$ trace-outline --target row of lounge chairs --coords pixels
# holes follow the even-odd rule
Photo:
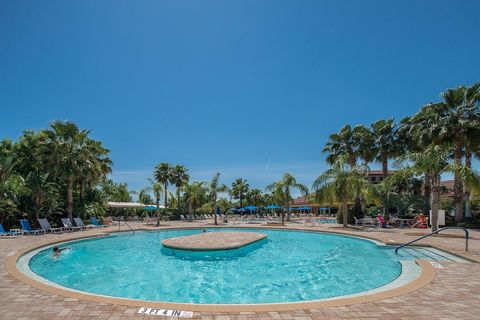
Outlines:
[[[64,227],[52,227],[50,223],[47,219],[37,219],[40,226],[37,230],[32,228],[29,221],[25,219],[20,220],[21,229],[13,229],[6,231],[3,227],[0,223],[0,237],[16,236],[20,236],[25,234],[30,235],[36,235],[50,233],[54,234],[55,233],[78,231],[89,229],[104,227],[108,227],[108,225],[100,224],[98,220],[94,217],[90,219],[91,224],[85,225],[82,219],[76,216],[74,219],[75,226],[69,218],[61,218],[62,223]]]

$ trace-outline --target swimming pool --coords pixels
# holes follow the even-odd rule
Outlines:
[[[52,258],[50,247],[36,252],[27,263],[31,271],[47,281],[63,287],[100,295],[154,301],[213,304],[239,304],[293,302],[323,299],[354,294],[380,287],[398,278],[402,271],[401,263],[391,252],[371,241],[352,237],[323,233],[266,229],[261,228],[261,232],[267,234],[268,238],[239,249],[227,251],[193,252],[162,248],[161,240],[168,238],[200,233],[201,229],[191,229],[117,234],[107,237],[71,242],[59,246],[71,248],[62,253],[61,258]],[[210,232],[249,231],[259,231],[259,229],[210,228]]]

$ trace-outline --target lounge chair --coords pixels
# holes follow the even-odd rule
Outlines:
[[[84,224],[82,219],[80,217],[76,217],[75,216],[74,221],[77,227],[79,227],[83,229],[83,230],[87,229],[91,229],[96,227],[93,225],[86,225]]]
[[[91,217],[90,220],[93,225],[97,227],[109,227],[108,225],[100,224],[96,217]]]
[[[20,220],[20,222],[22,229],[22,230],[24,233],[36,235],[40,233],[46,234],[46,231],[42,229],[32,229],[30,225],[28,220],[24,219]]]
[[[73,225],[69,218],[61,218],[61,220],[65,230],[75,231],[79,231],[83,228],[82,227],[76,226]]]
[[[364,219],[357,219],[355,216],[354,218],[355,222],[355,226],[363,225],[364,223]]]
[[[42,229],[46,231],[44,232],[57,233],[61,233],[64,231],[63,227],[52,227],[47,219],[37,219]]]
[[[0,237],[12,237],[19,236],[23,235],[23,231],[22,231],[18,229],[10,229],[10,231],[5,231],[2,224],[0,222]]]

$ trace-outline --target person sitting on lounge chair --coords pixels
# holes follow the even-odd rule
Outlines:
[[[422,214],[420,212],[420,214],[416,216],[413,220],[414,223],[409,227],[411,228],[417,228],[424,229],[428,228],[427,221],[426,217]]]

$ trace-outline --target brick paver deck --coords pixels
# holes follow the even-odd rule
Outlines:
[[[206,232],[200,234],[171,238],[163,240],[162,244],[166,247],[174,249],[189,250],[200,251],[223,250],[236,249],[266,238],[266,234],[254,232]]]
[[[480,264],[476,263],[469,264],[450,262],[441,262],[443,269],[438,269],[434,280],[425,286],[410,293],[378,301],[332,308],[306,309],[278,312],[236,312],[210,313],[194,312],[194,318],[209,320],[286,319],[306,320],[311,319],[464,319],[480,319]],[[67,233],[59,235],[30,236],[14,239],[0,239],[0,320],[18,319],[42,319],[46,320],[61,319],[108,319],[112,320],[125,319],[167,319],[159,316],[147,316],[135,314],[139,308],[105,303],[98,303],[65,297],[34,288],[15,279],[6,270],[4,264],[7,258],[26,248],[53,242],[78,237],[79,233]],[[389,243],[402,243],[415,238],[411,230],[385,230],[363,231],[344,229],[334,225],[324,225],[305,229],[345,233],[372,238]],[[460,238],[432,237],[421,241],[422,245],[431,245],[480,261],[480,233],[473,233],[474,239],[470,240],[469,255],[464,252],[464,240]],[[170,227],[179,227],[192,226],[205,227],[208,221],[192,223],[181,222],[175,223],[169,222]],[[94,234],[118,230],[118,227],[111,227],[107,229],[84,231],[83,234]],[[298,225],[290,225],[286,228],[304,228]],[[462,235],[455,230],[451,235]]]

